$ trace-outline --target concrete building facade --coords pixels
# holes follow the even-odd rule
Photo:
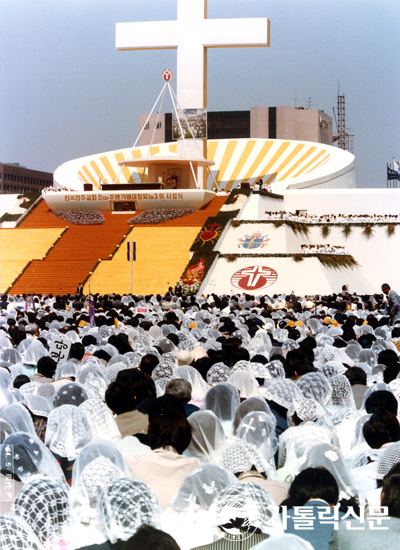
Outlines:
[[[21,194],[27,192],[37,192],[46,187],[53,186],[53,174],[51,173],[29,169],[21,166],[17,163],[10,164],[4,163],[0,163],[0,194]]]
[[[233,111],[207,112],[207,125],[208,139],[256,138],[268,139],[278,139],[308,141],[330,145],[333,143],[332,118],[323,111],[318,109],[306,109],[287,106],[279,107],[253,107],[248,111]],[[147,145],[151,143],[164,143],[172,141],[172,113],[163,113],[152,115],[148,120],[148,115],[144,114],[139,116],[139,121],[142,132],[138,142],[139,146]]]

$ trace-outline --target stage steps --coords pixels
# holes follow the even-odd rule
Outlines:
[[[8,230],[16,234],[14,238],[16,243],[26,238],[26,234],[21,230],[40,233],[51,228],[58,230],[45,250],[50,249],[45,259],[38,259],[37,254],[33,255],[31,249],[26,250],[22,266],[29,263],[8,291],[12,294],[31,293],[47,293],[58,294],[74,293],[79,283],[84,281],[91,275],[92,292],[102,292],[116,291],[120,286],[119,282],[126,279],[125,271],[129,267],[128,281],[118,292],[130,292],[130,270],[129,263],[126,259],[126,240],[136,240],[138,244],[138,260],[134,266],[137,282],[144,279],[144,286],[148,292],[162,292],[173,286],[181,274],[189,259],[189,250],[194,238],[208,217],[217,215],[227,196],[217,196],[208,206],[187,216],[156,225],[143,225],[131,226],[126,223],[133,214],[114,214],[110,212],[103,212],[105,223],[101,225],[72,225],[57,217],[51,212],[43,200],[17,229]],[[145,292],[138,289],[133,288],[133,292]],[[106,271],[102,264],[108,265]],[[84,290],[88,291],[88,282]],[[129,235],[130,227],[134,227]]]

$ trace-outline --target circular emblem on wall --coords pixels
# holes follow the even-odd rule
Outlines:
[[[171,80],[173,76],[173,71],[169,69],[167,69],[162,72],[162,76],[163,80],[167,82]]]
[[[265,288],[271,286],[277,280],[278,276],[277,272],[272,268],[264,266],[251,266],[242,269],[233,274],[231,278],[231,284],[237,288],[248,291]]]

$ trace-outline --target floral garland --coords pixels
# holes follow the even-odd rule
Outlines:
[[[342,232],[345,238],[347,239],[349,237],[352,232],[352,226],[348,224],[347,224],[343,226]]]
[[[331,227],[328,225],[323,225],[321,228],[321,234],[324,239],[328,237],[329,236],[331,231]]]
[[[326,267],[336,269],[353,269],[359,265],[357,261],[353,257],[349,255],[338,255],[318,254],[317,256],[320,262]]]
[[[370,239],[373,235],[374,231],[372,226],[370,225],[366,225],[363,230],[362,233],[367,239]]]
[[[389,237],[393,236],[395,233],[395,225],[393,224],[388,224],[386,228],[386,232]]]
[[[292,230],[296,235],[301,234],[307,236],[309,233],[309,227],[307,224],[299,222],[294,222],[286,220],[285,221],[285,222]]]
[[[304,258],[303,254],[297,253],[293,255],[293,260],[297,263],[303,262]]]
[[[178,208],[174,209],[150,209],[143,212],[137,216],[130,218],[127,223],[132,225],[141,224],[156,224],[161,223],[175,219],[179,217],[183,217],[196,211],[195,209],[187,208]]]
[[[226,257],[226,261],[230,263],[231,263],[235,262],[238,258],[239,257],[235,254],[228,254]]]
[[[207,274],[217,254],[216,252],[206,252],[204,253],[195,253],[187,265],[178,282],[182,288],[182,294],[195,294],[199,290],[200,286]]]
[[[100,211],[95,210],[91,211],[54,211],[53,214],[69,223],[76,225],[99,225],[104,223],[105,219],[103,215]]]
[[[300,262],[308,258],[317,258],[326,267],[337,269],[345,268],[346,269],[352,269],[360,264],[350,255],[343,255],[308,253],[274,253],[272,254],[257,254],[256,258],[291,258],[296,262]],[[255,254],[244,253],[246,254],[219,254],[218,258],[225,258],[228,262],[230,256],[235,259],[230,261],[235,261],[241,258],[254,258]]]

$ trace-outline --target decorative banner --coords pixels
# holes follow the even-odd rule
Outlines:
[[[180,126],[184,134],[183,138],[188,139],[192,138],[197,139],[207,139],[207,110],[203,108],[198,108],[196,109],[183,109],[178,112],[179,122],[175,112],[172,116],[172,139],[177,140],[182,139]]]
[[[277,280],[278,276],[277,272],[270,267],[262,266],[250,266],[237,271],[231,278],[231,284],[237,288],[247,291],[257,290],[271,286]]]
[[[260,232],[254,232],[251,236],[245,235],[245,239],[239,239],[238,248],[242,247],[247,249],[262,248],[267,245],[267,244],[270,239],[265,235],[262,236]]]
[[[205,262],[203,258],[200,258],[198,263],[189,267],[185,272],[181,279],[184,285],[192,285],[196,283],[200,283],[204,275],[205,267]]]
[[[216,241],[220,236],[222,231],[222,226],[218,223],[214,222],[204,226],[201,232],[195,240],[201,243],[202,248],[204,244],[211,243],[214,245]]]

